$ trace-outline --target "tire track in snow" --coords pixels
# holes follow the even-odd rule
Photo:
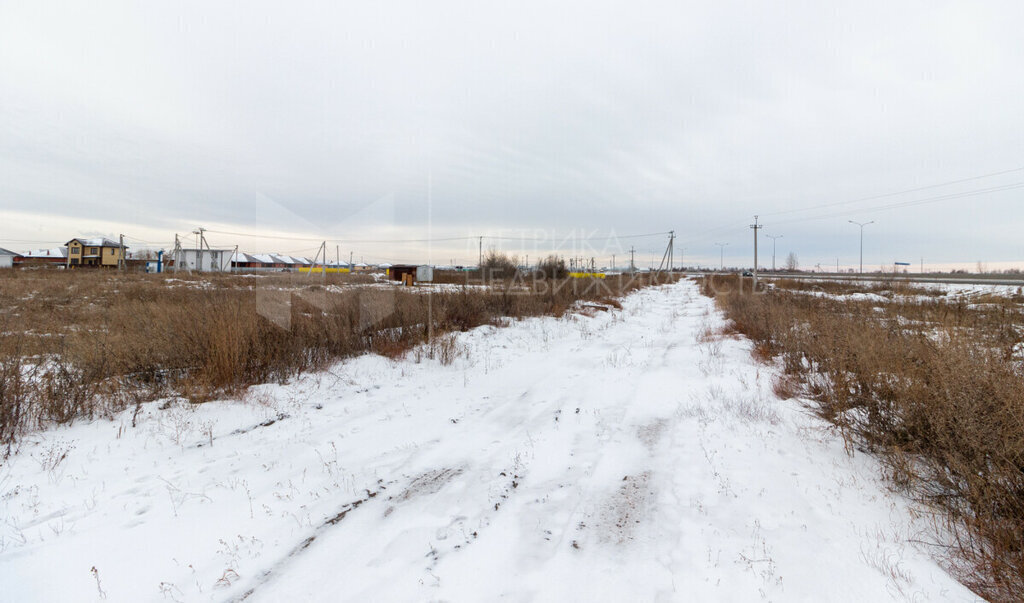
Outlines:
[[[335,514],[327,518],[314,529],[312,533],[290,549],[281,560],[264,570],[244,592],[230,600],[236,602],[245,601],[255,594],[257,589],[267,584],[301,554],[305,551],[326,531],[339,524],[352,512],[375,498],[387,489],[387,485],[380,481],[376,490],[365,490],[367,496],[344,504]]]
[[[610,323],[582,317],[563,324],[579,329],[579,337],[564,337],[545,351],[555,362],[525,345],[489,367],[473,390],[480,399],[459,398],[457,424],[416,450],[417,471],[427,481],[454,473],[442,488],[402,500],[364,530],[376,540],[360,548],[355,567],[368,575],[344,594],[349,598],[428,599],[530,598],[678,598],[685,592],[695,598],[730,599],[805,597],[813,580],[798,581],[794,568],[810,567],[791,541],[807,538],[791,509],[812,509],[818,499],[790,486],[789,459],[774,452],[795,442],[778,435],[789,423],[759,423],[759,413],[743,411],[765,387],[744,340],[728,339],[713,354],[697,345],[700,328],[721,320],[710,300],[698,297],[692,283],[637,292]],[[302,590],[298,577],[265,598]],[[827,537],[814,541],[853,568]],[[822,525],[835,519],[819,512],[812,520]],[[824,526],[827,535],[838,534],[836,527]]]
[[[447,467],[462,466],[458,474],[462,482],[477,484],[475,490],[462,497],[462,507],[448,525],[438,530],[452,531],[454,524],[459,524],[470,537],[441,545],[436,541],[430,546],[424,571],[428,574],[451,554],[466,552],[501,515],[518,515],[526,504],[518,500],[531,484],[529,465],[532,459],[521,453],[536,448],[541,441],[556,437],[563,418],[575,416],[580,408],[592,410],[597,420],[593,427],[604,432],[606,438],[619,441],[632,437],[633,426],[624,424],[624,418],[635,397],[636,386],[628,387],[629,405],[615,404],[594,406],[578,395],[579,386],[588,382],[590,375],[582,370],[567,378],[563,366],[541,361],[531,367],[529,385],[515,393],[500,390],[500,383],[487,396],[489,404],[476,413],[464,414],[445,438],[417,448],[416,456],[436,458],[436,474],[445,474]],[[634,313],[590,338],[577,352],[581,368],[604,362],[608,347],[616,347],[623,338],[622,333],[605,344],[602,340],[624,328],[629,332],[630,322],[644,319],[653,308],[646,307],[643,314]],[[573,490],[572,505],[576,511],[590,499],[587,489],[578,488],[579,482],[592,477],[605,453],[598,446],[596,458],[592,453],[574,464],[560,482]],[[395,537],[387,535],[387,522],[399,515],[423,514],[422,506],[430,500],[399,494],[392,498],[402,498],[384,510],[381,538],[382,546]],[[547,533],[557,553],[572,533],[571,527],[577,522],[578,513],[571,513],[556,536],[551,529]],[[479,450],[471,459],[465,456],[475,441]],[[589,328],[591,318],[580,318],[582,330]],[[635,373],[638,369],[632,365],[616,369]],[[548,494],[531,491],[528,497],[536,498]],[[511,468],[508,464],[510,458],[517,459]],[[593,441],[593,434],[584,440]]]

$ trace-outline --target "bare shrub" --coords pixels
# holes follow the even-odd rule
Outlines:
[[[759,342],[754,345],[751,354],[756,361],[763,363],[768,363],[773,358],[771,348],[767,343]]]
[[[560,279],[565,278],[568,274],[567,266],[564,258],[554,255],[549,255],[548,257],[540,261],[537,266],[537,271],[543,278],[554,279]]]
[[[518,263],[517,258],[491,249],[484,257],[481,267],[485,272],[488,278],[509,278],[515,276],[518,270]]]
[[[450,333],[434,338],[431,343],[431,350],[430,357],[435,358],[444,366],[448,366],[452,364],[458,356],[460,352],[457,335],[453,333]]]
[[[799,395],[801,391],[799,382],[790,375],[778,375],[773,381],[772,388],[776,396],[784,400],[795,398]]]
[[[28,418],[32,392],[30,382],[32,376],[22,356],[23,337],[16,337],[1,341],[8,344],[0,356],[0,447],[5,447],[5,455],[9,455],[15,442],[17,434],[23,431]]]

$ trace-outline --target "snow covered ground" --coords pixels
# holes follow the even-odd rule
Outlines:
[[[973,297],[983,295],[992,295],[1008,297],[1022,294],[1022,287],[1013,285],[967,284],[942,283],[928,286],[926,288],[938,289],[946,292],[946,295],[953,297]]]
[[[1024,293],[1024,288],[1018,286],[990,284],[926,283],[900,282],[900,286],[912,290],[921,290],[924,294],[909,295],[902,292],[886,291],[882,294],[863,292],[839,294],[810,289],[786,289],[787,292],[842,301],[844,300],[878,302],[882,303],[895,301],[917,303],[954,302],[964,300],[969,302],[977,298],[991,296],[1008,298]],[[856,285],[890,284],[878,281],[839,281],[845,284]]]
[[[904,499],[887,492],[869,455],[846,455],[841,441],[797,402],[778,400],[770,390],[775,369],[753,362],[746,340],[706,336],[706,329],[721,326],[722,317],[689,281],[632,293],[619,311],[525,320],[502,329],[485,327],[458,336],[459,356],[448,367],[414,352],[403,362],[365,355],[289,384],[255,387],[243,400],[143,408],[133,429],[130,415],[38,433],[0,469],[0,599],[12,601],[191,601],[630,600],[882,600],[953,601],[975,599],[910,540],[928,536]]]

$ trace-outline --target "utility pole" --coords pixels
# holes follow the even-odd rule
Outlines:
[[[199,264],[198,262],[199,271],[202,272],[203,270],[203,266],[202,262],[203,256],[203,247],[205,243],[205,238],[204,234],[205,232],[205,228],[199,226],[198,231],[200,243],[199,246]]]
[[[124,270],[127,266],[125,254],[124,235],[120,233],[119,240],[119,245],[120,257],[118,263],[118,270]]]
[[[847,220],[852,224],[858,225],[860,228],[860,273],[863,274],[863,230],[865,226],[875,223],[871,221],[863,223],[856,222],[852,220]]]
[[[772,269],[774,273],[776,270],[776,240],[779,238],[783,238],[783,235],[766,235],[767,237],[773,239]]]
[[[350,256],[349,269],[351,273],[353,269],[353,256],[354,252],[350,250]]]
[[[670,272],[672,271],[674,262],[674,242],[675,236],[674,231],[669,231],[669,241],[661,262],[659,265],[659,272],[664,267]]]
[[[318,258],[320,260],[321,270],[321,281],[325,283],[326,275],[326,253],[327,255],[326,241],[323,241],[321,245],[318,248],[314,259],[307,272],[307,280],[315,270]]]
[[[755,214],[755,223],[749,227],[754,231],[754,257],[753,280],[754,291],[756,291],[758,280],[758,230],[762,229],[763,225],[758,225],[758,216]]]
[[[724,272],[724,247],[729,245],[729,243],[716,243],[714,244],[720,247],[720,270]]]
[[[630,251],[631,260],[630,258],[630,272],[631,274],[635,272],[635,249],[632,245]]]
[[[478,268],[482,270],[482,242],[483,236],[479,236],[479,245]]]
[[[668,269],[671,273],[673,269],[674,259],[674,243],[675,235],[673,229],[670,233],[670,237],[668,255]]]
[[[204,272],[203,263],[203,246],[210,247],[206,243],[204,234],[206,229],[202,227],[199,227],[192,233],[197,235],[197,268],[200,272]]]
[[[666,268],[671,272],[673,262],[672,257],[674,253],[673,248],[673,244],[675,236],[673,231],[669,231],[670,238],[662,259],[659,265],[658,271],[660,272],[662,268]]]
[[[175,248],[173,253],[174,261],[174,272],[177,273],[180,271],[184,254],[178,234],[175,234]],[[185,270],[191,275],[191,270],[185,261]]]
[[[612,254],[612,270],[615,270],[616,266],[615,259],[615,254]]]

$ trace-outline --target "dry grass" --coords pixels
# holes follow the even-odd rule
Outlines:
[[[798,391],[815,402],[818,412],[851,437],[880,454],[895,485],[937,510],[944,519],[940,539],[949,549],[951,565],[959,569],[961,579],[977,593],[992,600],[1024,600],[1024,373],[1018,356],[1024,330],[1024,308],[1011,299],[978,306],[958,300],[917,303],[840,300],[810,296],[781,287],[757,296],[741,290],[737,281],[704,284],[739,330],[753,340],[759,355],[780,358],[787,376],[776,384],[777,394],[791,396]]]
[[[196,402],[238,393],[250,384],[284,380],[354,354],[372,352],[395,358],[427,340],[428,331],[440,336],[429,352],[443,363],[452,363],[458,350],[453,342],[442,335],[512,318],[561,314],[582,301],[605,301],[658,281],[652,277],[595,279],[529,280],[515,278],[425,294],[388,285],[364,286],[373,279],[363,275],[273,275],[254,277],[223,275],[189,276],[130,274],[102,271],[15,270],[0,275],[0,443],[9,452],[21,434],[47,424],[112,413],[147,400],[174,395]]]

